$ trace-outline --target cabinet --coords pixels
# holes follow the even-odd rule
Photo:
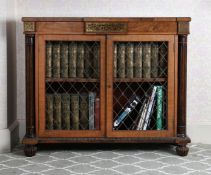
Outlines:
[[[187,144],[191,140],[186,134],[186,84],[187,40],[190,18],[178,18],[174,17],[168,18],[93,18],[23,17],[24,27],[26,59],[26,134],[23,140],[25,156],[33,156],[36,152],[36,145],[44,143],[167,143],[176,145],[178,155],[185,156],[188,152]]]

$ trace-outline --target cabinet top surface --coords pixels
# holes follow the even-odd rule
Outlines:
[[[124,22],[131,21],[182,21],[187,22],[191,21],[191,18],[189,17],[24,17],[23,16],[22,21],[26,22],[29,21],[50,21],[54,22],[59,21],[65,21],[63,22],[70,21],[126,21]]]

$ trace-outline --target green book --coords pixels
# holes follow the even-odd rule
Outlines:
[[[46,78],[51,78],[52,76],[52,43],[51,42],[47,42],[46,45]]]
[[[55,42],[53,45],[53,52],[52,50],[53,54],[52,67],[52,76],[55,78],[60,78],[60,44],[59,42]]]
[[[80,96],[80,106],[79,104],[80,110],[80,129],[84,130],[88,129],[89,123],[89,111],[88,98],[88,94],[86,93],[81,93]]]
[[[89,45],[85,45],[85,49],[84,64],[84,76],[87,78],[92,78],[93,76],[93,60],[91,56],[91,52],[90,49],[91,49]]]
[[[71,109],[71,113],[72,125],[72,129],[75,130],[79,130],[79,95],[77,94],[71,94],[70,97],[71,98],[70,101],[71,105],[70,103]]]
[[[126,50],[126,77],[129,78],[133,78],[133,70],[134,54],[134,47],[133,43],[129,43],[128,45],[127,43]]]
[[[143,54],[142,49],[142,45],[140,44],[136,44],[134,50],[134,77],[139,78],[143,77],[142,76],[142,56]]]
[[[70,98],[69,94],[63,94],[61,95],[62,99],[62,129],[69,130],[70,128]]]
[[[143,46],[143,78],[151,78],[151,44],[149,43],[145,43]]]
[[[76,67],[76,71],[77,77],[81,77],[80,78],[84,77],[84,58],[85,54],[84,54],[85,52],[84,45],[85,44],[81,43],[79,45],[78,43],[77,56]]]
[[[53,100],[54,96],[51,94],[46,94],[46,129],[49,130],[53,130]]]
[[[162,86],[157,86],[157,106],[156,104],[157,108],[156,123],[157,130],[162,130],[163,125],[162,122],[162,116],[163,112],[161,111],[163,111],[162,107],[163,97],[163,93]]]
[[[118,78],[125,78],[125,52],[126,48],[124,43],[120,43],[122,44],[119,44],[117,51],[117,74]]]
[[[64,78],[68,78],[68,43],[66,42],[62,42],[61,47],[61,77]]]
[[[100,46],[101,45],[97,44],[93,47],[93,77],[95,78],[99,78],[99,69],[100,55]]]
[[[69,51],[68,64],[69,66],[68,67],[69,77],[74,78],[76,77],[76,68],[77,52],[77,44],[75,42],[71,42],[69,45],[69,49],[68,47]]]
[[[113,50],[114,48],[113,53],[113,77],[115,77],[116,79],[117,75],[117,45],[115,42],[114,46]]]
[[[153,45],[151,47],[151,77],[156,78],[158,77],[158,73],[159,63],[158,65],[159,61],[159,48],[157,43],[153,43]]]
[[[54,124],[54,129],[61,129],[61,95],[59,94],[55,94],[54,97],[54,110],[53,114]]]

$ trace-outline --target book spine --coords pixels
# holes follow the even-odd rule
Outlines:
[[[94,111],[95,121],[94,119],[95,129],[98,130],[100,129],[100,98],[96,97],[98,98],[95,98],[95,104],[94,109],[95,107]]]
[[[162,107],[163,95],[162,86],[157,86],[157,106],[156,104],[157,108],[156,123],[157,130],[161,130],[162,128]]]
[[[145,122],[143,128],[143,130],[146,130],[149,124],[150,116],[151,113],[153,108],[153,105],[155,98],[157,87],[158,86],[154,86],[153,88],[152,95],[151,94],[148,106],[146,113]]]
[[[61,45],[61,77],[63,78],[67,78],[68,76],[68,44],[67,42],[63,42]]]
[[[93,130],[94,128],[94,102],[96,94],[92,92],[90,92],[89,95],[89,130]]]
[[[69,69],[69,77],[73,77],[72,78],[76,77],[76,68],[77,52],[77,44],[75,42],[71,42],[69,45],[69,58],[68,62],[69,66],[68,65]]]
[[[117,52],[117,74],[118,78],[125,78],[125,45],[126,44],[123,43],[119,44]]]
[[[69,130],[70,128],[70,98],[69,94],[62,94],[61,98],[62,96],[62,129],[64,129]]]
[[[99,72],[100,74],[99,69],[100,55],[100,47],[98,43],[94,48],[93,46],[93,68],[94,66],[93,73],[93,77],[95,78],[99,78]]]
[[[156,43],[152,45],[151,50],[151,77],[156,78],[158,77],[158,72],[159,64],[158,66],[159,58],[159,48],[157,43]]]
[[[167,76],[167,64],[166,66],[167,62],[167,49],[165,44],[163,42],[159,47],[159,77],[164,78]]]
[[[143,102],[141,107],[138,113],[138,117],[136,118],[139,118],[138,124],[137,125],[136,130],[141,130],[142,128],[143,123],[144,119],[144,112],[146,108],[147,104],[147,102],[145,98],[144,102]]]
[[[139,104],[140,100],[141,99],[137,96],[132,96],[128,103],[124,109],[124,111],[118,116],[117,117],[117,118],[114,122],[114,128],[118,127],[120,124],[132,110],[134,110],[137,105]]]
[[[143,78],[150,78],[151,76],[151,47],[150,43],[145,43],[143,46]]]
[[[46,78],[51,78],[52,76],[52,43],[51,42],[47,42],[46,45]]]
[[[81,42],[78,46],[78,50],[77,55],[78,53],[77,58],[77,60],[76,65],[77,63],[76,69],[77,77],[81,77],[80,78],[84,77],[84,58],[85,54],[83,53],[85,53],[84,44],[82,43]]]
[[[92,78],[93,74],[93,59],[91,59],[91,55],[90,48],[88,45],[85,45],[85,51],[84,66],[84,76],[87,78]]]
[[[70,107],[71,105],[71,111],[72,125],[72,129],[74,130],[78,130],[79,128],[79,95],[77,94],[71,94],[70,99],[71,97],[70,103],[71,103]]]
[[[134,53],[134,65],[135,63],[134,68],[134,77],[138,78],[142,78],[142,56],[143,54],[142,49],[142,45],[138,44],[135,46]]]
[[[59,94],[55,94],[54,97],[54,115],[53,113],[54,117],[54,129],[61,129],[61,95]]]
[[[60,44],[59,42],[55,42],[53,45],[53,58],[52,63],[53,65],[52,74],[54,78],[60,78]]]
[[[134,54],[134,47],[133,43],[129,43],[126,48],[126,77],[129,78],[133,78],[133,70]]]
[[[88,118],[89,112],[88,99],[88,95],[86,93],[82,93],[81,95],[80,93],[80,106],[79,104],[80,110],[80,121],[79,124],[80,122],[80,127],[83,131],[84,130],[88,129]]]
[[[114,44],[114,46],[113,50],[114,48],[113,53],[113,77],[115,77],[116,79],[117,75],[117,44]]]
[[[51,130],[53,130],[53,95],[51,94],[46,94],[46,129]]]

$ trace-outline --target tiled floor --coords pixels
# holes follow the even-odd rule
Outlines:
[[[111,145],[113,146],[107,145],[69,145],[67,146],[54,148],[50,145],[50,150],[45,147],[40,148],[35,156],[31,158],[26,158],[23,153],[23,147],[21,145],[14,149],[12,153],[0,154],[0,175],[29,175],[33,174],[42,175],[73,175],[77,174],[98,175],[124,175],[128,174],[143,175],[169,175],[173,174],[182,175],[204,175],[211,174],[211,145],[197,144],[189,144],[190,150],[188,157],[180,157],[175,154],[174,147],[167,145]]]

